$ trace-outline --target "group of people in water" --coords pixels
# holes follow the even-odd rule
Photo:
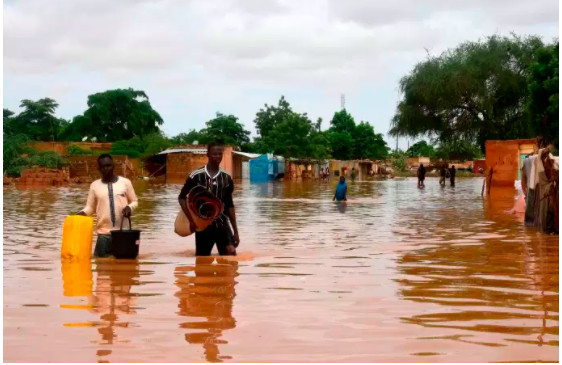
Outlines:
[[[207,156],[208,160],[206,165],[190,173],[178,197],[179,205],[188,218],[191,232],[195,232],[196,256],[209,256],[216,243],[219,255],[236,255],[236,249],[240,242],[234,205],[232,197],[234,186],[232,177],[220,167],[225,147],[217,143],[210,143],[207,148]],[[94,252],[95,257],[111,257],[111,231],[119,228],[123,219],[129,217],[138,205],[138,199],[130,180],[114,174],[113,157],[108,154],[103,154],[98,157],[98,169],[102,177],[90,185],[86,206],[77,214],[97,217],[96,231],[98,235]],[[526,204],[525,215],[525,224],[537,226],[544,232],[558,232],[558,164],[546,148],[537,154],[527,156],[522,165],[522,186]],[[186,204],[186,199],[191,189],[197,186],[203,186],[211,192],[222,202],[223,208],[222,213],[204,231],[197,231]],[[455,186],[456,170],[454,165],[450,168],[446,165],[441,165],[439,185],[444,186],[449,177],[451,186]],[[345,176],[341,175],[333,197],[334,201],[343,202],[347,201],[347,186]],[[426,172],[424,165],[420,164],[417,173],[419,188],[423,188]],[[321,170],[321,179],[329,179],[329,167]],[[355,169],[351,169],[352,181],[357,175]]]
[[[449,169],[447,164],[442,164],[439,170],[440,172],[440,178],[439,183],[442,187],[446,185],[446,179],[449,178],[451,186],[455,186],[456,170],[454,165]],[[421,162],[417,172],[418,184],[418,188],[424,188],[426,184],[424,184],[426,173],[426,169]]]

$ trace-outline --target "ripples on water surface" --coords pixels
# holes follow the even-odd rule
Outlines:
[[[141,202],[133,217],[133,226],[142,230],[141,254],[138,260],[122,261],[101,260],[84,263],[61,263],[59,258],[63,219],[84,207],[88,186],[26,190],[4,187],[4,361],[125,362],[274,361],[465,362],[558,360],[558,236],[546,236],[524,227],[518,218],[501,212],[512,207],[513,195],[508,192],[490,204],[480,199],[481,179],[459,179],[456,187],[439,187],[437,179],[429,179],[425,190],[418,190],[414,179],[390,181],[349,183],[349,204],[332,204],[333,184],[287,182],[252,185],[245,182],[237,186],[235,201],[242,243],[237,259],[194,258],[194,237],[181,238],[172,233],[180,185],[154,185],[141,181],[135,186]]]

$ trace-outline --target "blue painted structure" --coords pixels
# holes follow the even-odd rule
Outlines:
[[[250,183],[260,183],[269,181],[269,158],[265,154],[249,161],[250,179]]]
[[[249,164],[250,176],[250,183],[259,183],[277,179],[278,178],[284,176],[285,170],[285,162],[283,157],[278,156],[274,156],[271,154],[264,154],[254,159],[250,160]]]

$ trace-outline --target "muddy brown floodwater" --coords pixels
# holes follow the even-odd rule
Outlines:
[[[455,188],[439,186],[437,179],[428,179],[424,190],[418,190],[414,179],[349,183],[348,205],[331,203],[335,183],[284,182],[255,185],[239,183],[234,194],[242,242],[237,259],[194,258],[194,237],[182,238],[172,232],[180,185],[155,185],[145,182],[134,183],[141,202],[133,217],[133,227],[141,229],[141,253],[138,260],[103,260],[81,263],[61,263],[59,256],[63,221],[68,212],[81,210],[87,197],[87,186],[22,190],[4,187],[4,262],[4,361],[11,362],[229,362],[317,362],[437,362],[558,361],[559,307],[559,237],[544,235],[523,226],[520,217],[504,214],[513,204],[514,191],[497,191],[498,200],[486,202],[480,197],[481,179],[459,179]]]

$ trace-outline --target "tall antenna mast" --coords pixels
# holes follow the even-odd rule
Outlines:
[[[341,94],[341,109],[344,110],[345,108],[345,94]]]

